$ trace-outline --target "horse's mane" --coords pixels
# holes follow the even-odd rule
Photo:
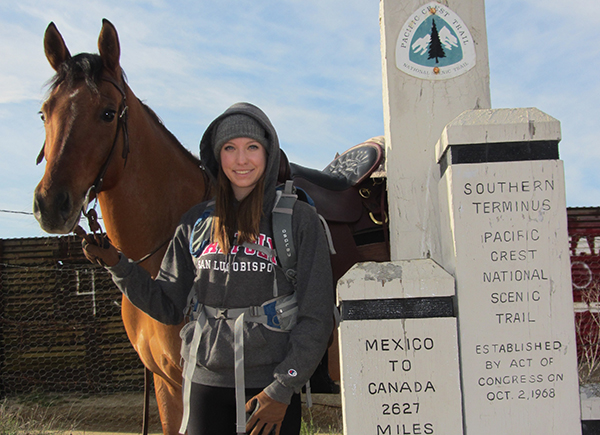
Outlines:
[[[95,93],[99,92],[98,84],[101,80],[104,66],[100,55],[89,53],[81,53],[72,57],[68,60],[60,65],[59,70],[49,82],[49,93],[55,91],[58,86],[64,83],[69,87],[73,87],[77,82],[84,81],[90,90]],[[147,105],[138,99],[143,108],[188,159],[200,167],[202,162],[186,148],[181,143],[166,127],[158,115]],[[127,77],[121,68],[123,82],[127,84]]]
[[[146,111],[161,128],[170,138],[185,155],[189,159],[200,167],[202,162],[195,156],[186,148],[185,148],[172,132],[166,127],[159,116],[147,105],[138,99],[138,100],[142,106]]]

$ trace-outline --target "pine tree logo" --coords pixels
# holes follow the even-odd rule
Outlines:
[[[396,47],[396,66],[401,70],[415,77],[438,80],[455,77],[469,71],[475,64],[475,45],[468,28],[456,14],[447,7],[437,2],[432,2],[416,10],[406,22],[400,32]]]
[[[446,56],[440,40],[435,21],[436,20],[432,19],[431,36],[429,45],[428,54],[429,54],[428,59],[435,59],[436,64],[440,63],[439,62],[439,58],[445,58]]]

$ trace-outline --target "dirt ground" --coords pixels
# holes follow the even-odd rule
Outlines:
[[[142,424],[143,394],[121,393],[109,395],[85,397],[70,395],[40,396],[7,400],[4,407],[14,413],[16,412],[22,417],[30,421],[51,422],[53,429],[62,431],[66,435],[92,435],[113,433],[126,434],[141,434]],[[313,395],[313,407],[309,410],[305,405],[305,399],[303,395],[303,417],[308,426],[312,420],[314,433],[327,434],[342,434],[341,400],[339,395],[318,395]],[[162,434],[156,402],[152,396],[150,414],[150,434]]]

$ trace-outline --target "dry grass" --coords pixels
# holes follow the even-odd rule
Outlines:
[[[67,433],[77,425],[77,417],[74,415],[56,415],[50,411],[52,405],[44,405],[36,404],[28,405],[12,403],[4,399],[0,404],[0,435],[58,435]]]
[[[340,399],[340,395],[313,395],[314,404],[310,410],[303,405],[303,426],[301,431],[301,435],[323,434],[328,434],[333,435],[342,434],[342,412]]]
[[[142,425],[142,408],[143,398],[141,394],[118,394],[84,397],[71,395],[34,395],[23,397],[6,399],[0,402],[0,435],[68,435],[102,433],[140,434]],[[327,434],[338,435],[342,433],[341,406],[339,396],[325,395],[313,395],[314,404],[312,409],[303,408],[303,424],[301,435]],[[155,401],[152,397],[150,415],[150,433],[162,433]]]

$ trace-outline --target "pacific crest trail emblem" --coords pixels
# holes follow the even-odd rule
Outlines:
[[[422,6],[411,15],[401,29],[396,45],[396,65],[401,71],[418,78],[433,80],[442,80],[456,77],[469,71],[476,63],[475,45],[468,28],[458,15],[447,7],[437,2],[431,2]]]

